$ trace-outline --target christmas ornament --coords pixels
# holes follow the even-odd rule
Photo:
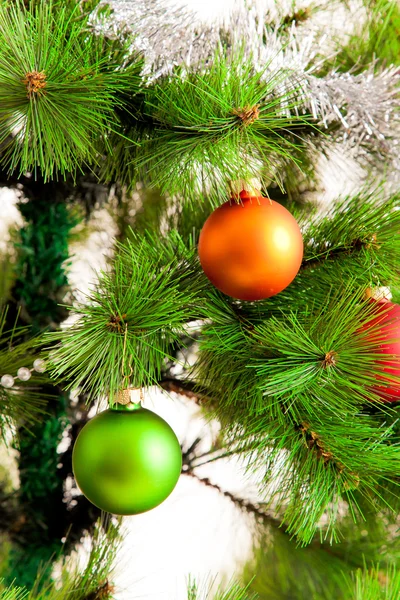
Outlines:
[[[384,366],[383,370],[387,375],[381,375],[377,376],[378,380],[383,382],[384,385],[377,385],[372,387],[373,391],[379,395],[383,401],[389,402],[393,402],[400,399],[400,306],[384,298],[377,300],[372,298],[368,301],[374,304],[374,315],[377,315],[362,327],[362,331],[367,332],[374,326],[374,330],[371,334],[371,339],[376,340],[379,345],[373,352],[383,356],[392,355],[392,357],[387,359],[378,359],[377,363]]]
[[[303,254],[303,242],[300,229],[296,221],[289,211],[277,202],[261,196],[260,192],[242,190],[239,194],[241,203],[237,203],[233,198],[216,209],[208,218],[204,225],[200,235],[198,250],[201,264],[206,276],[221,291],[234,298],[250,301],[259,300],[278,294],[293,281],[301,265]]]
[[[177,437],[169,425],[159,416],[138,404],[129,403],[102,412],[89,421],[80,432],[74,446],[72,459],[74,476],[79,487],[83,493],[94,505],[108,512],[121,515],[131,515],[145,512],[157,506],[169,496],[178,481],[182,465],[182,453]]]

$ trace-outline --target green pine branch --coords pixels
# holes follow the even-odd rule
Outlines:
[[[0,60],[0,164],[8,168],[9,172],[23,172],[40,169],[46,182],[60,173],[64,176],[85,166],[92,167],[99,162],[98,148],[100,140],[111,131],[119,131],[118,119],[115,112],[116,107],[125,105],[124,95],[135,93],[139,85],[140,59],[127,55],[128,43],[116,52],[116,44],[92,33],[88,26],[88,14],[82,19],[78,2],[74,8],[51,2],[33,3],[28,11],[21,0],[0,4],[0,44],[2,49]]]
[[[374,192],[339,201],[328,215],[305,225],[305,259],[295,281],[280,294],[263,302],[243,303],[224,296],[205,280],[197,259],[193,235],[188,246],[178,234],[133,236],[131,241],[119,246],[113,269],[103,274],[87,305],[72,309],[79,318],[73,326],[47,338],[60,344],[50,352],[53,377],[69,377],[69,387],[79,387],[93,397],[109,394],[111,402],[121,386],[144,387],[161,382],[167,361],[175,361],[171,347],[181,345],[188,323],[204,318],[199,357],[190,376],[210,399],[208,406],[223,424],[228,448],[248,456],[250,468],[263,464],[266,484],[283,459],[280,486],[268,494],[289,531],[303,543],[310,542],[323,515],[328,521],[322,534],[332,540],[337,538],[337,513],[340,500],[346,498],[352,511],[360,515],[357,493],[376,508],[395,510],[398,505],[399,438],[393,407],[382,404],[372,386],[384,372],[380,363],[378,327],[364,334],[361,329],[372,319],[372,306],[361,298],[367,286],[398,283],[400,213],[397,194],[388,199]]]
[[[378,565],[369,571],[359,569],[356,573],[351,596],[352,600],[395,600],[400,597],[400,573],[394,564],[385,570],[381,570]]]
[[[192,374],[211,398],[209,405],[215,415],[223,423],[228,447],[243,453],[247,446],[251,468],[263,464],[266,482],[274,480],[279,464],[282,483],[274,492],[268,491],[271,502],[282,509],[282,518],[289,532],[296,534],[304,544],[310,541],[322,516],[329,519],[324,534],[335,539],[337,514],[340,498],[346,497],[353,511],[358,511],[354,491],[358,490],[376,507],[398,507],[399,438],[390,415],[392,408],[382,404],[372,387],[384,372],[379,362],[379,327],[371,328],[368,335],[360,330],[372,317],[372,306],[361,299],[367,286],[394,284],[398,282],[398,266],[400,257],[398,195],[385,200],[374,192],[339,202],[328,215],[307,225],[305,233],[305,258],[300,272],[292,284],[280,294],[263,302],[239,303],[217,292],[208,296],[207,313],[211,323],[203,328],[200,355]],[[370,406],[376,415],[365,413],[365,406]]]
[[[241,580],[248,583],[250,591],[257,593],[258,600],[302,600],[307,597],[316,600],[358,600],[370,597],[374,600],[397,600],[398,573],[395,567],[399,559],[387,560],[382,559],[386,545],[400,545],[393,534],[393,526],[383,526],[384,517],[380,515],[357,526],[351,518],[346,520],[345,541],[332,546],[316,540],[305,548],[295,547],[289,537],[280,529],[268,527],[259,532],[254,543],[253,555],[244,567]],[[374,524],[379,524],[379,532],[370,534]],[[375,551],[370,552],[368,545],[372,540]]]
[[[257,600],[259,595],[249,591],[249,585],[243,585],[232,580],[228,584],[227,586],[219,586],[217,590],[212,594],[212,589],[213,581],[207,581],[199,583],[193,578],[189,576],[188,587],[188,593],[187,600]]]
[[[310,542],[323,515],[328,520],[323,535],[335,540],[337,515],[340,499],[345,497],[349,503],[358,506],[352,491],[357,490],[376,508],[398,509],[398,475],[400,464],[399,437],[389,416],[394,409],[382,404],[372,387],[379,375],[384,375],[383,366],[379,364],[379,326],[369,328],[369,334],[360,330],[372,317],[373,306],[366,303],[350,288],[320,302],[313,301],[307,312],[287,311],[279,317],[269,317],[262,323],[252,326],[239,320],[233,311],[225,314],[225,322],[213,323],[204,328],[200,347],[201,353],[193,371],[200,386],[206,388],[211,397],[210,408],[223,425],[227,447],[245,456],[250,469],[262,468],[265,497],[270,504],[279,510],[288,532],[295,534],[302,543]],[[368,414],[368,405],[373,409],[374,415]],[[267,484],[274,482],[273,490]]]
[[[258,564],[252,565],[251,573],[257,573],[247,585],[231,581],[224,590],[221,586],[215,593],[210,592],[213,581],[198,585],[195,579],[189,578],[188,585],[188,600],[301,600],[308,598],[315,600],[387,600],[397,600],[400,592],[400,577],[395,565],[391,565],[384,569],[378,563],[368,570],[366,565],[354,571],[350,570],[346,564],[336,559],[334,555],[325,555],[319,550],[303,550],[293,555],[293,549],[286,544],[279,543],[275,538],[273,544],[264,541],[262,547],[258,549]]]
[[[323,74],[333,68],[342,72],[351,71],[356,74],[368,69],[373,65],[380,68],[400,64],[400,40],[399,36],[400,24],[400,8],[397,0],[364,0],[364,5],[367,15],[365,22],[357,32],[350,35],[344,46],[342,40],[338,41],[338,51],[332,60],[325,61],[323,67]]]
[[[114,588],[109,579],[115,564],[117,550],[121,542],[118,526],[107,517],[104,522],[98,521],[92,540],[90,552],[84,569],[77,567],[71,571],[65,562],[61,577],[61,585],[57,585],[54,581],[42,582],[39,576],[35,585],[28,596],[28,600],[63,600],[67,597],[70,600],[112,600]]]
[[[0,600],[27,600],[28,596],[28,592],[26,589],[16,586],[12,585],[0,592]],[[0,587],[2,582],[0,579]]]
[[[79,318],[75,324],[61,332],[50,333],[44,336],[49,341],[62,341],[50,353],[51,374],[55,377],[69,378],[68,389],[79,387],[88,394],[89,399],[106,394],[112,403],[115,395],[122,387],[139,387],[153,385],[160,379],[163,367],[167,358],[174,359],[171,353],[173,344],[180,343],[186,323],[202,313],[196,305],[204,283],[204,278],[196,265],[196,250],[192,243],[186,246],[179,235],[173,232],[168,238],[159,238],[149,233],[141,238],[132,234],[132,239],[118,246],[112,272],[101,272],[98,285],[88,298],[88,304],[71,309]]]
[[[176,69],[173,75],[146,86],[137,121],[131,124],[128,137],[138,136],[140,147],[131,148],[131,167],[124,165],[122,175],[138,177],[160,188],[162,192],[177,193],[189,200],[206,193],[219,199],[226,194],[227,183],[232,180],[257,176],[268,182],[272,179],[282,185],[278,170],[283,160],[294,162],[301,168],[301,150],[304,145],[303,134],[311,129],[311,120],[306,116],[301,116],[300,83],[296,89],[287,70],[271,73],[269,63],[257,72],[241,46],[230,54],[218,51],[210,64],[190,70]],[[116,174],[116,162],[110,156],[110,164],[105,166],[103,174],[107,179]],[[119,160],[128,156],[126,143],[120,142],[114,157]]]
[[[0,600],[63,600],[67,599],[72,600],[111,600],[114,596],[114,588],[110,580],[115,563],[116,555],[121,539],[117,523],[113,522],[108,518],[98,522],[93,536],[91,540],[91,548],[84,568],[77,564],[71,566],[64,558],[62,562],[61,577],[55,581],[47,574],[49,565],[44,564],[37,574],[33,587],[29,590],[12,585],[2,590],[0,581]]]

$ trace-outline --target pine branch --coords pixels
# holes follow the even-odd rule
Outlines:
[[[194,400],[198,404],[202,404],[204,398],[206,398],[206,394],[202,393],[198,390],[198,386],[191,381],[183,381],[179,379],[175,378],[168,377],[168,378],[165,377],[159,381],[158,380],[158,385],[168,392],[172,392],[177,394],[182,395]]]
[[[228,447],[246,453],[246,443],[251,468],[259,464],[265,468],[265,482],[275,478],[276,465],[286,458],[280,470],[282,484],[273,497],[280,507],[289,532],[295,533],[307,544],[314,533],[317,522],[329,505],[325,534],[334,538],[339,498],[343,496],[356,508],[355,492],[360,492],[376,507],[390,504],[395,511],[397,504],[399,459],[398,436],[391,421],[393,409],[383,405],[373,388],[377,377],[385,374],[379,362],[377,330],[370,331],[371,338],[361,333],[363,327],[372,317],[373,307],[361,299],[367,286],[385,281],[389,285],[398,280],[399,246],[398,196],[373,204],[377,197],[361,195],[335,206],[327,216],[308,226],[305,237],[306,247],[303,267],[291,286],[275,297],[260,303],[238,303],[218,293],[208,296],[208,317],[212,322],[203,328],[200,356],[192,374],[214,400],[212,411],[229,433],[225,441]],[[296,306],[296,312],[288,311],[288,306]],[[337,282],[336,290],[332,290],[332,280]],[[376,413],[368,415],[368,406]]]
[[[272,178],[281,184],[278,167],[283,159],[296,162],[301,169],[301,152],[294,152],[303,148],[303,133],[310,130],[311,124],[308,118],[295,114],[300,102],[296,100],[299,85],[292,82],[288,84],[289,73],[282,69],[271,73],[268,63],[263,69],[255,71],[251,58],[246,57],[243,46],[233,54],[216,53],[211,64],[184,70],[179,69],[171,76],[146,87],[142,114],[154,124],[139,136],[141,147],[131,151],[132,167],[137,168],[138,175],[165,192],[182,194],[187,200],[206,193],[217,198],[224,194],[228,181],[246,177],[262,176],[267,182]],[[111,170],[105,177],[115,174],[115,167],[111,158]],[[120,148],[117,156],[121,157],[124,150]],[[265,175],[260,168],[264,165]]]
[[[242,578],[245,582],[252,578],[249,590],[259,593],[262,600],[303,600],[310,597],[320,600],[360,600],[372,596],[373,600],[378,599],[395,600],[398,596],[385,594],[389,589],[395,591],[397,575],[394,562],[381,562],[380,557],[380,548],[394,535],[387,532],[376,539],[376,551],[372,561],[364,556],[363,536],[353,522],[346,532],[350,536],[342,543],[331,547],[317,542],[305,548],[297,548],[293,551],[293,543],[281,530],[270,529],[261,534],[254,545],[254,556],[245,567]],[[365,537],[371,523],[363,523],[361,530]],[[363,582],[363,595],[358,595],[358,579]]]
[[[121,540],[118,530],[118,526],[107,518],[105,521],[99,521],[92,540],[90,553],[84,568],[77,566],[72,570],[64,563],[61,576],[61,585],[56,585],[53,580],[43,581],[39,573],[34,586],[28,595],[29,600],[62,600],[67,597],[73,600],[110,600],[113,596],[113,587],[109,581],[115,561],[116,553]]]
[[[60,173],[65,177],[68,172],[74,172],[83,165],[92,166],[100,161],[96,157],[99,140],[109,132],[120,130],[114,108],[124,105],[123,95],[138,89],[141,64],[138,58],[126,56],[127,47],[122,47],[117,55],[114,47],[102,38],[88,34],[88,18],[79,18],[79,5],[62,7],[51,1],[32,4],[31,10],[26,10],[21,0],[0,4],[0,42],[2,49],[0,60],[0,133],[1,165],[8,167],[10,173],[18,170],[20,174],[40,167],[45,181]]]
[[[351,600],[395,600],[400,597],[400,574],[394,564],[384,570],[380,569],[379,564],[369,571],[358,569],[354,578],[353,588],[351,591]]]
[[[249,592],[249,585],[243,585],[232,580],[225,586],[219,586],[217,590],[212,595],[212,600],[258,600],[259,596],[253,592]],[[203,585],[197,583],[194,578],[189,577],[188,586],[188,593],[187,600],[211,600],[211,594],[212,580],[209,584],[205,581]]]
[[[18,586],[10,585],[6,589],[0,590],[0,600],[28,600],[28,591]],[[2,583],[2,580],[0,580],[0,587]]]
[[[138,35],[138,45],[143,48],[151,81],[170,75],[172,65],[179,65],[186,72],[199,71],[204,64],[212,65],[216,50],[221,47],[228,58],[245,41],[245,59],[252,63],[257,74],[269,63],[271,74],[283,69],[288,78],[280,83],[289,95],[298,87],[299,113],[312,113],[314,120],[345,150],[363,163],[373,161],[373,169],[382,169],[389,161],[396,170],[399,164],[398,139],[398,69],[389,67],[399,54],[396,50],[397,22],[395,3],[387,0],[369,3],[371,18],[368,26],[371,36],[355,33],[350,44],[356,60],[359,58],[357,48],[365,46],[378,55],[386,58],[386,63],[377,60],[372,68],[355,74],[350,67],[343,73],[331,67],[331,62],[320,49],[331,45],[322,42],[327,34],[325,27],[316,35],[304,32],[303,28],[292,26],[282,34],[282,29],[260,26],[260,20],[268,23],[271,19],[269,4],[254,11],[245,6],[239,6],[222,28],[219,23],[197,29],[186,15],[162,14],[166,10],[150,1],[136,7],[114,0],[116,22],[122,22]],[[275,24],[281,26],[286,17],[278,8]],[[316,144],[325,143],[326,138],[309,137],[309,128],[305,136]],[[311,12],[320,8],[327,12],[326,4],[308,6]],[[302,165],[307,154],[302,150]],[[130,176],[138,176],[133,168]],[[332,17],[336,7],[332,3]],[[291,153],[295,152],[296,143],[291,149]],[[164,27],[158,27],[161,18]],[[201,170],[198,166],[198,174],[201,179]],[[129,137],[137,138],[133,132]],[[320,60],[315,60],[318,53]]]
[[[345,495],[354,504],[354,491],[360,491],[376,506],[393,505],[396,493],[399,452],[392,425],[387,425],[388,413],[371,387],[384,368],[377,361],[377,339],[360,334],[363,325],[371,318],[371,310],[360,298],[364,288],[374,283],[374,270],[387,285],[397,280],[399,212],[395,210],[397,198],[373,205],[373,197],[361,194],[338,205],[328,217],[309,226],[306,235],[306,260],[314,260],[313,266],[302,270],[292,285],[276,297],[260,303],[238,303],[213,290],[199,271],[193,243],[188,248],[174,232],[166,239],[148,236],[120,246],[114,271],[103,274],[89,306],[73,309],[82,317],[75,325],[60,334],[61,343],[52,353],[53,375],[70,377],[70,387],[80,386],[92,396],[110,393],[110,399],[128,381],[134,388],[159,382],[164,362],[169,357],[168,344],[180,344],[186,322],[206,317],[211,322],[204,327],[200,358],[195,366],[197,387],[194,392],[207,390],[208,404],[226,429],[230,448],[242,453],[253,452],[252,466],[260,459],[266,466],[266,482],[284,453],[288,453],[279,494],[284,517],[290,532],[297,534],[303,543],[308,543],[314,534],[319,519],[330,505],[326,535],[335,537],[338,500]],[[373,403],[377,415],[362,414],[366,402]],[[345,281],[347,285],[339,285],[336,296],[330,289],[332,280]],[[297,307],[297,313],[287,312],[287,305]],[[351,243],[355,239],[362,239],[362,244]],[[129,381],[131,365],[135,371]],[[125,331],[126,335],[126,355],[124,359]]]
[[[196,366],[197,381],[210,390],[210,396],[216,400],[211,410],[221,422],[226,435],[225,443],[229,449],[246,455],[249,468],[262,467],[266,485],[274,476],[278,463],[281,483],[278,490],[265,489],[265,496],[283,508],[283,517],[289,532],[296,533],[301,541],[308,543],[315,531],[318,520],[329,506],[326,534],[335,537],[335,523],[339,498],[344,495],[352,502],[354,490],[360,490],[375,506],[396,505],[399,462],[398,436],[387,421],[391,410],[379,402],[379,397],[371,388],[376,382],[376,377],[383,374],[382,366],[377,363],[379,339],[374,330],[370,331],[371,338],[360,333],[362,326],[372,318],[373,307],[363,302],[351,290],[338,299],[319,303],[315,301],[305,314],[299,313],[282,317],[271,317],[249,330],[233,315],[225,314],[226,323],[209,325],[204,329],[199,360]],[[375,416],[362,413],[368,402],[373,403]],[[328,365],[327,357],[334,349],[337,358]]]
[[[100,586],[95,590],[90,592],[81,600],[106,600],[111,599],[114,589],[112,585],[106,580],[105,582],[100,584]]]
[[[201,306],[197,306],[198,297],[205,284],[205,280],[196,265],[195,248],[191,242],[187,247],[175,231],[165,240],[149,233],[142,238],[132,235],[132,240],[119,245],[112,272],[101,274],[99,284],[89,298],[88,304],[70,309],[81,318],[68,329],[45,336],[48,341],[62,341],[49,353],[53,377],[69,377],[68,389],[78,386],[88,393],[89,399],[105,394],[112,400],[121,387],[139,387],[158,384],[166,358],[174,359],[169,353],[173,344],[180,343],[187,322],[201,316]]]
[[[261,506],[250,501],[239,497],[226,490],[224,490],[218,485],[211,482],[209,478],[204,478],[200,477],[192,470],[184,470],[183,474],[194,478],[201,483],[206,486],[216,490],[222,495],[230,499],[235,506],[239,507],[241,510],[250,514],[260,523],[271,525],[276,528],[280,528],[282,524],[281,521],[262,509]]]
[[[363,25],[358,28],[357,32],[350,36],[346,44],[338,42],[339,50],[332,61],[327,61],[324,66],[325,71],[331,68],[343,72],[351,71],[356,74],[370,69],[371,64],[375,70],[383,66],[387,67],[400,64],[400,44],[398,35],[400,24],[400,9],[398,3],[392,0],[364,0],[360,9],[366,10],[367,17]]]

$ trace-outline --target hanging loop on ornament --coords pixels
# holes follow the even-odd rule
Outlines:
[[[131,396],[130,380],[133,373],[133,369],[131,364],[129,362],[129,373],[125,372],[126,360],[126,354],[127,336],[128,326],[125,322],[124,340],[122,362],[121,366],[122,382],[121,388],[116,397],[115,401],[117,405],[121,405],[126,406],[132,403]]]
[[[122,377],[123,377],[123,381],[128,380],[122,385],[126,388],[130,387],[129,386],[129,380],[133,373],[133,370],[131,364],[129,364],[129,373],[125,373],[126,356],[126,352],[127,336],[128,326],[126,322],[125,327],[124,338],[123,353],[121,369]]]
[[[124,370],[123,365],[121,370],[123,379],[122,386],[124,388],[128,388],[130,383],[130,380],[133,374],[133,369],[131,365],[129,365],[129,373],[125,373]]]

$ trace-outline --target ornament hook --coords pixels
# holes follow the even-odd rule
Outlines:
[[[115,400],[117,404],[125,406],[131,404],[138,404],[133,402],[132,403],[131,394],[130,383],[130,379],[133,373],[133,369],[131,364],[129,364],[129,372],[127,373],[125,372],[126,360],[126,355],[127,335],[128,325],[129,324],[125,323],[123,354],[121,367],[122,381],[122,385],[119,391]],[[140,398],[142,401],[142,391]]]

